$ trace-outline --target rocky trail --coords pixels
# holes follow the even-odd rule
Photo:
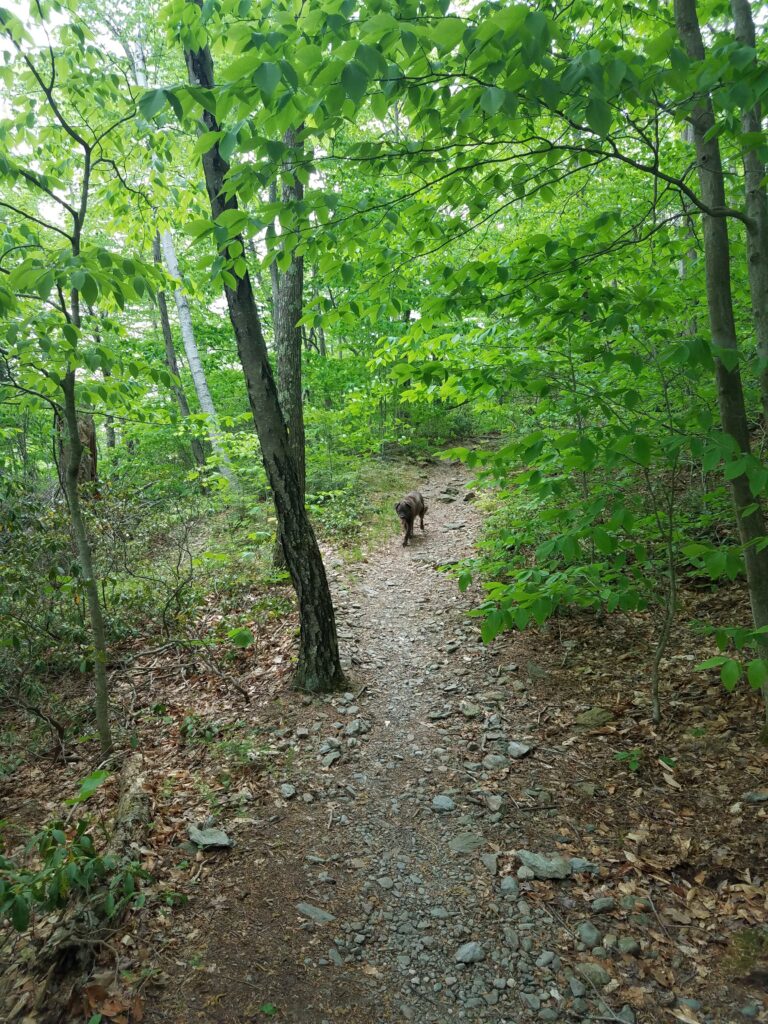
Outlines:
[[[467,611],[476,595],[459,593],[454,580],[438,568],[469,555],[481,516],[467,494],[468,479],[458,466],[439,466],[420,484],[429,503],[425,530],[404,550],[395,533],[352,570],[329,560],[350,683],[349,692],[320,700],[286,698],[276,740],[285,757],[273,771],[271,802],[219,820],[234,841],[234,849],[201,853],[201,873],[188,907],[176,909],[167,928],[184,933],[183,942],[154,940],[163,983],[145,1002],[145,1020],[151,1024],[276,1020],[306,1024],[478,1021],[499,1024],[576,1020],[705,1022],[756,1019],[762,1011],[754,998],[724,1015],[695,996],[699,982],[676,944],[677,974],[670,973],[655,938],[676,925],[662,920],[659,908],[591,857],[599,818],[596,791],[572,742],[548,741],[541,710],[526,691],[542,672],[520,636],[485,647]]]

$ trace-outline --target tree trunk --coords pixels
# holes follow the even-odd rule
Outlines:
[[[61,384],[64,397],[63,417],[67,438],[63,471],[63,480],[82,577],[81,581],[86,595],[94,650],[95,712],[102,752],[106,755],[112,753],[113,745],[109,721],[109,708],[106,669],[107,654],[105,629],[98,589],[98,584],[94,574],[91,548],[80,504],[79,482],[84,449],[76,407],[75,392],[76,384],[75,371],[69,370]]]
[[[723,217],[704,214],[703,218],[707,300],[712,341],[717,350],[734,354],[733,365],[730,370],[720,358],[714,358],[721,424],[725,433],[733,437],[742,453],[750,453],[748,422],[738,359],[738,346],[732,302],[729,242],[727,220]],[[742,473],[729,483],[740,537],[744,550],[744,558],[754,626],[758,629],[768,625],[768,547],[759,551],[759,543],[765,538],[765,522],[762,508],[753,496],[748,477]],[[726,207],[724,180],[719,143],[714,132],[715,120],[710,96],[702,94],[698,98],[691,115],[702,200],[711,209]],[[679,35],[689,59],[695,62],[704,61],[705,55],[695,0],[674,0],[675,18]],[[760,658],[768,658],[768,639],[763,635],[759,641]],[[768,683],[763,688],[768,722]]]
[[[249,275],[246,269],[234,287],[225,283],[224,291],[244,373],[251,410],[276,507],[279,534],[298,599],[301,625],[299,655],[295,681],[297,686],[308,691],[326,692],[343,685],[344,679],[340,664],[333,605],[320,551],[302,501],[299,481],[291,455],[288,435],[279,402]],[[225,210],[239,208],[235,196],[225,197],[222,190],[230,166],[222,157],[217,143],[203,155],[203,168],[214,221]],[[214,87],[213,64],[208,47],[201,50],[185,52],[190,83],[209,89]],[[206,131],[218,131],[217,119],[208,111],[203,112]]]
[[[114,449],[116,446],[116,433],[114,425],[114,418],[111,414],[107,414],[105,418],[105,426],[107,449]],[[93,307],[89,304],[87,307],[89,315],[93,318],[93,328],[95,341],[100,347],[102,344],[102,338],[98,318],[94,311]],[[102,374],[106,382],[111,376],[111,372],[102,366]]]
[[[98,461],[95,426],[92,414],[77,415],[78,440],[80,447],[80,452],[78,456],[78,484],[96,484],[98,480]],[[71,460],[71,440],[68,425],[57,416],[56,430],[59,442],[59,471],[62,488],[66,491],[65,476]]]
[[[304,259],[294,251],[289,265],[280,278],[275,301],[275,338],[278,397],[288,431],[289,445],[296,469],[303,504],[305,497],[305,435],[302,394],[302,336],[299,322],[303,314]],[[287,129],[283,141],[292,154],[284,163],[283,170],[285,177],[282,190],[282,202],[287,207],[301,202],[304,194],[303,186],[295,174],[295,166],[304,149],[293,129]]]
[[[758,371],[764,426],[768,429],[768,198],[765,185],[766,168],[758,148],[745,146],[742,156],[744,169],[745,199],[745,211],[750,219],[746,234],[749,285],[759,367]],[[744,45],[754,49],[756,45],[755,27],[749,0],[731,0],[737,39]],[[762,129],[762,111],[758,102],[754,107],[743,112],[742,127],[744,133],[760,133]]]
[[[208,434],[212,448],[215,453],[220,473],[228,482],[234,492],[239,492],[240,486],[229,458],[223,447],[216,412],[198,350],[188,301],[181,288],[177,286],[174,293],[184,347],[197,398],[201,409],[208,419]],[[132,66],[137,84],[143,88],[149,87],[145,55],[141,40],[130,42],[121,36],[121,43]],[[164,230],[160,237],[160,244],[167,269],[170,275],[181,282],[181,276],[172,236],[169,230]],[[152,254],[156,252],[154,240]]]
[[[172,389],[178,405],[182,418],[188,421],[190,417],[189,405],[184,391],[179,379],[179,370],[167,306],[166,296],[163,291],[159,291],[157,297],[161,328],[164,341],[166,366],[174,378]],[[194,463],[199,467],[204,467],[206,463],[206,456],[199,438],[191,435],[190,443]],[[161,263],[160,236],[156,233],[153,244],[153,257],[156,264]]]
[[[230,460],[222,444],[218,419],[197,345],[188,300],[179,284],[175,289],[175,299],[185,353],[200,407],[207,418],[209,439],[222,475],[235,493],[241,489]],[[160,242],[167,269],[170,275],[181,282],[181,275],[171,233],[167,230],[162,232]]]

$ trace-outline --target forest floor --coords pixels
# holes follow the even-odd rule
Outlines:
[[[642,617],[565,617],[540,630],[483,644],[468,611],[481,593],[461,593],[443,567],[470,555],[483,521],[463,468],[434,464],[413,472],[429,506],[425,528],[405,550],[395,532],[353,565],[327,552],[350,690],[328,698],[300,697],[287,688],[296,620],[279,618],[226,670],[215,672],[189,650],[142,654],[113,681],[142,758],[153,823],[139,854],[155,880],[147,906],[131,913],[70,1010],[75,1021],[96,1013],[119,1024],[242,1024],[272,1019],[292,1024],[445,1024],[453,1020],[523,1024],[535,1021],[732,1022],[767,1019],[768,987],[767,892],[768,756],[758,742],[758,700],[744,690],[726,695],[715,676],[691,671],[703,643],[681,627],[663,664],[665,720],[657,730],[650,727],[647,685],[649,622]],[[5,792],[5,817],[32,820],[61,799],[62,781],[36,777]],[[234,847],[201,851],[187,841],[188,823],[223,828]],[[12,991],[20,1020],[33,1021],[17,957]],[[97,799],[114,800],[107,783]]]

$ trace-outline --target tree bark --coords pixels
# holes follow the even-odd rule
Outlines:
[[[159,291],[157,297],[161,328],[164,342],[166,366],[175,379],[172,388],[182,418],[188,421],[190,417],[189,405],[184,391],[179,379],[179,370],[167,305],[166,295],[163,291]],[[194,463],[199,467],[204,467],[206,463],[206,456],[199,438],[191,435],[190,442]],[[153,245],[153,257],[156,264],[161,263],[160,236],[156,233]]]
[[[75,398],[76,384],[75,371],[71,370],[66,373],[61,385],[64,399],[63,418],[68,442],[64,445],[65,461],[62,475],[82,577],[81,581],[87,600],[94,652],[95,707],[97,727],[103,755],[109,755],[113,748],[109,718],[108,688],[106,674],[107,649],[105,628],[98,590],[98,584],[94,574],[91,548],[80,504],[79,483],[84,447],[82,442]]]
[[[306,468],[305,463],[305,434],[302,392],[302,336],[299,322],[303,314],[304,259],[294,251],[289,266],[280,277],[275,300],[275,322],[274,329],[277,373],[276,380],[279,400],[288,431],[290,449],[296,468],[303,504],[305,497]],[[285,178],[282,189],[282,201],[285,206],[295,205],[303,200],[304,188],[295,173],[296,164],[303,150],[296,131],[289,129],[284,133],[284,142],[292,155],[284,162],[283,171]]]
[[[288,434],[282,414],[249,275],[246,267],[242,277],[237,277],[235,287],[225,283],[224,290],[245,378],[252,415],[259,438],[264,464],[274,497],[280,538],[298,599],[300,616],[300,643],[295,685],[308,691],[326,692],[343,685],[344,679],[340,664],[333,605],[320,551],[302,501],[299,481],[291,454]],[[216,144],[203,155],[203,167],[213,220],[225,211],[238,209],[237,198],[222,193],[229,167]],[[190,84],[209,89],[214,87],[213,64],[209,48],[185,52]],[[206,131],[218,132],[218,121],[208,110],[203,112]]]
[[[115,449],[116,445],[116,433],[114,425],[114,418],[111,414],[107,414],[105,418],[105,426],[107,449]],[[88,305],[88,313],[93,319],[94,337],[96,342],[99,347],[102,343],[102,338],[98,319],[92,307]],[[111,376],[111,372],[102,366],[102,374],[106,382]]]
[[[98,480],[98,451],[96,441],[95,424],[92,414],[77,415],[78,440],[80,445],[80,452],[78,456],[78,484],[96,484]],[[67,424],[57,415],[56,429],[59,443],[59,471],[62,488],[66,491],[65,482],[65,476],[71,457],[71,439]]]
[[[175,289],[175,299],[184,348],[198,401],[203,412],[207,416],[208,434],[221,474],[228,482],[234,492],[238,492],[240,487],[230,460],[223,446],[215,408],[200,357],[191,316],[191,312],[187,298],[179,284]],[[181,276],[173,240],[169,231],[165,230],[161,234],[160,242],[167,269],[170,275],[181,282]]]
[[[758,362],[758,371],[764,426],[768,429],[768,195],[764,184],[766,168],[757,148],[745,145],[742,156],[744,170],[745,210],[750,220],[746,233],[749,283]],[[736,36],[741,43],[754,49],[756,45],[755,27],[749,0],[731,0]],[[760,133],[762,129],[762,108],[758,103],[742,115],[743,133]]]
[[[715,368],[721,424],[724,431],[734,439],[743,453],[750,454],[750,441],[746,408],[738,359],[738,345],[732,301],[728,227],[726,218],[703,214],[706,289],[712,342],[716,348]],[[762,507],[754,497],[746,473],[731,480],[730,487],[740,538],[744,549],[744,559],[754,626],[758,629],[768,625],[768,547],[759,551],[759,542],[765,538],[765,521]],[[711,98],[704,93],[697,97],[691,116],[702,200],[710,209],[726,207],[724,180],[719,143],[714,131],[715,120]],[[698,18],[696,0],[674,0],[675,19],[679,35],[689,59],[697,63],[706,59]],[[763,635],[758,642],[760,658],[768,658],[768,639]],[[733,354],[733,365],[730,369],[718,356],[719,351]],[[768,683],[763,688],[768,722]]]

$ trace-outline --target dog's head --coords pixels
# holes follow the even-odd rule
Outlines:
[[[405,502],[401,501],[395,504],[395,511],[401,520],[409,518],[411,513],[410,506]]]

